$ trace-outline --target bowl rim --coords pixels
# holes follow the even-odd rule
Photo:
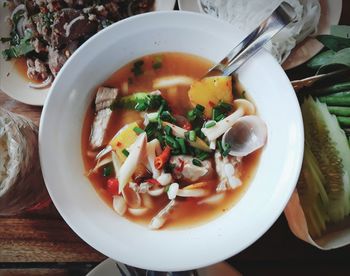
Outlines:
[[[82,45],[72,56],[66,63],[56,78],[50,89],[49,95],[46,100],[42,113],[39,130],[39,144],[40,158],[44,179],[47,180],[51,178],[48,173],[48,168],[49,164],[46,163],[47,145],[45,138],[46,125],[50,123],[47,114],[50,114],[50,107],[54,104],[52,96],[57,86],[57,83],[61,82],[66,70],[75,59],[96,41],[101,37],[103,38],[106,34],[116,32],[120,26],[126,25],[130,22],[148,20],[148,18],[160,17],[164,16],[169,17],[189,17],[198,18],[198,20],[209,20],[214,24],[229,25],[231,29],[233,26],[228,23],[206,15],[191,12],[179,11],[162,11],[158,12],[148,13],[127,18],[108,27],[95,35]],[[288,183],[295,183],[288,185],[289,190],[285,190],[284,198],[279,200],[273,215],[270,215],[264,226],[259,229],[255,229],[254,236],[248,243],[238,248],[232,247],[231,253],[226,253],[219,256],[212,256],[205,260],[197,261],[192,267],[191,265],[183,266],[179,265],[175,266],[160,264],[153,264],[143,268],[155,270],[169,270],[173,271],[188,270],[213,264],[230,257],[240,252],[249,246],[262,236],[275,222],[282,212],[288,202],[297,182],[302,163],[304,140],[302,119],[299,105],[295,94],[290,104],[294,104],[298,109],[296,121],[298,138],[298,151],[296,154],[299,158],[295,160],[294,169],[294,174]],[[46,187],[58,211],[73,231],[92,247],[106,255],[112,258],[114,257],[104,251],[93,241],[88,239],[78,225],[74,224],[66,210],[57,202],[53,190],[46,180]],[[281,71],[285,82],[289,81],[283,70],[270,54],[264,51],[260,54],[273,65]],[[289,90],[294,91],[290,83],[289,84]],[[132,266],[136,263],[130,263]]]

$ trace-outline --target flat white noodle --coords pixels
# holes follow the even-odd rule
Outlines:
[[[317,26],[320,18],[321,10],[319,0],[233,0],[201,0],[204,12],[229,22],[246,34],[250,33],[256,27],[266,18],[270,15],[275,8],[277,8],[280,3],[284,1],[288,2],[292,6],[293,6],[297,15],[296,22],[291,24],[285,28],[269,43],[265,47],[281,64],[288,56],[297,43],[301,41],[309,35],[315,34],[317,30]]]

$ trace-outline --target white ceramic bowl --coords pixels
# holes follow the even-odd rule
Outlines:
[[[153,231],[120,217],[103,202],[85,176],[81,151],[81,133],[84,116],[88,106],[92,100],[96,87],[112,74],[116,70],[133,59],[151,53],[169,51],[177,51],[195,54],[217,62],[244,37],[231,25],[208,16],[186,12],[160,12],[132,17],[116,24],[102,31],[88,41],[73,55],[60,72],[53,85],[44,107],[40,128],[40,156],[44,176],[48,190],[56,207],[65,220],[80,237],[97,250],[114,259],[133,266],[154,270],[169,271],[185,270],[206,266],[220,261],[240,252],[259,238],[272,225],[282,212],[295,186],[301,166],[303,153],[303,128],[301,114],[297,100],[288,79],[282,69],[270,55],[264,52],[257,55],[239,70],[238,75],[240,80],[257,105],[260,115],[268,127],[268,141],[263,151],[256,174],[247,191],[236,205],[228,212],[208,223],[190,229]]]

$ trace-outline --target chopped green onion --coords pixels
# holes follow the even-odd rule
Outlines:
[[[163,121],[167,121],[171,123],[175,123],[176,121],[175,117],[172,115],[171,114],[169,111],[164,111],[160,113],[160,117]]]
[[[156,133],[157,129],[157,123],[152,122],[150,123],[145,127],[145,131],[147,135],[148,140],[152,140],[150,138]]]
[[[144,73],[143,70],[144,61],[143,60],[139,60],[137,61],[133,64],[133,68],[131,70],[134,74],[135,76],[139,76],[143,74]]]
[[[180,146],[181,152],[183,154],[187,154],[186,143],[185,144],[185,139],[177,137],[176,140]]]
[[[192,122],[193,121],[197,118],[197,115],[195,109],[188,111],[187,116],[187,118],[190,119],[188,120]]]
[[[197,111],[198,109],[198,111],[203,113],[205,109],[205,107],[199,104],[197,104],[195,108]]]
[[[123,148],[122,152],[127,158],[129,155],[129,154],[128,150],[124,149]]]
[[[138,127],[134,127],[134,129],[133,129],[136,134],[140,134],[144,132],[144,130]]]
[[[222,144],[220,140],[218,140],[216,141],[217,147],[218,149],[221,154],[222,154],[224,150],[223,149]]]
[[[221,101],[220,102],[217,107],[222,110],[226,112],[228,112],[232,110],[232,105],[228,103]]]
[[[231,150],[231,146],[230,145],[226,143],[223,147],[222,157],[223,155],[224,157],[228,155]]]
[[[146,103],[137,103],[135,106],[135,110],[140,111],[145,111],[147,108],[148,107]]]
[[[176,139],[168,135],[167,136],[166,134],[165,139],[166,144],[172,148],[176,149],[180,147],[179,146],[176,140],[174,140]]]
[[[189,138],[189,141],[193,142],[196,141],[196,132],[194,130],[190,130],[192,131],[189,131],[189,136],[188,134]]]
[[[154,59],[152,66],[153,69],[156,70],[161,68],[162,66],[162,56],[156,56]]]
[[[166,135],[171,136],[172,134],[172,128],[170,126],[166,125],[164,128],[164,130],[166,134]]]
[[[103,176],[106,177],[110,176],[112,173],[113,169],[113,165],[110,163],[108,164],[104,167],[103,168]]]
[[[194,157],[192,161],[193,165],[200,167],[202,166],[202,165],[201,161],[195,158]]]
[[[196,157],[198,159],[201,161],[202,161],[208,158],[209,157],[209,153],[203,151],[199,153]]]
[[[214,121],[209,121],[205,123],[205,128],[210,128],[215,126],[216,124],[216,122]]]
[[[226,115],[222,114],[221,115],[215,118],[216,123],[217,122],[220,121],[226,117],[224,116]]]

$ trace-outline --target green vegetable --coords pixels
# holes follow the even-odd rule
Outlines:
[[[332,70],[333,70],[346,67],[350,67],[350,48],[345,48],[335,53],[332,57],[332,58],[327,61],[319,68],[317,73],[324,73],[329,72]]]
[[[329,113],[326,105],[310,97],[305,99],[302,105],[302,111],[304,123],[305,135],[305,140],[316,160],[321,173],[325,177],[324,186],[325,190],[329,199],[329,204],[327,204],[327,214],[331,222],[337,222],[341,220],[350,213],[350,151],[347,139],[343,131],[340,127],[335,116]],[[312,216],[313,212],[308,208],[308,211]],[[317,208],[320,206],[314,206],[311,208]],[[311,172],[303,171],[304,174]],[[309,183],[311,186],[316,184]],[[310,218],[308,223],[311,224]],[[313,217],[314,221],[317,218]]]
[[[136,134],[140,134],[144,132],[144,130],[138,127],[136,127],[133,129]]]
[[[341,127],[350,127],[350,117],[341,116],[337,116],[337,119]]]
[[[166,125],[164,128],[164,130],[166,134],[166,135],[171,136],[172,136],[172,130],[170,126]]]
[[[167,145],[171,147],[173,149],[178,149],[179,147],[179,145],[175,138],[169,135],[166,135],[165,137],[165,141]]]
[[[215,126],[216,124],[216,122],[214,121],[209,121],[205,123],[205,128],[210,128]]]
[[[127,158],[129,155],[129,151],[125,149],[123,149],[122,152]]]
[[[192,162],[193,164],[194,165],[200,167],[202,166],[202,164],[200,160],[193,158]]]
[[[345,82],[336,84],[326,87],[322,88],[312,89],[308,90],[308,93],[312,95],[325,95],[343,91],[350,90],[350,82]]]
[[[339,37],[346,38],[350,38],[350,26],[344,25],[331,25],[331,27],[330,34]]]
[[[112,174],[113,170],[113,164],[110,163],[108,164],[104,167],[103,168],[103,176],[106,177],[110,176]]]
[[[181,153],[183,154],[187,154],[187,149],[185,141],[185,139],[177,137],[176,136],[176,141],[177,141],[180,147]]]
[[[17,45],[12,46],[9,48],[2,51],[3,58],[6,60],[10,60],[12,58],[17,58],[26,54],[34,50],[34,48],[30,41],[32,37],[32,33],[28,30],[25,31],[25,36],[21,39]]]
[[[328,109],[330,113],[338,116],[350,116],[350,107],[334,106],[328,106]]]
[[[176,124],[176,120],[174,116],[168,111],[163,111],[162,113],[161,111],[160,118],[161,120],[169,122],[174,124],[175,122]]]
[[[195,136],[197,136],[195,131],[193,130],[192,130],[188,132],[188,137],[189,141],[194,142],[195,142],[197,137]]]
[[[132,70],[131,68],[131,73],[132,71],[135,77],[142,75],[144,73],[143,68],[144,62],[143,60],[140,60],[136,61],[133,65]]]
[[[328,104],[326,105],[346,106],[350,106],[350,96],[335,96],[329,95],[331,96],[324,96],[317,98],[322,102]]]
[[[208,152],[200,151],[200,152],[196,154],[196,158],[200,160],[201,161],[202,161],[208,158],[209,157],[209,153]]]
[[[321,53],[317,55],[313,58],[307,63],[307,66],[312,69],[318,69],[325,64],[329,63],[337,52],[330,50],[327,51],[321,52]]]
[[[224,157],[228,155],[231,150],[231,146],[228,144],[226,144],[222,146],[223,152],[222,151],[222,156],[224,156]]]
[[[152,66],[153,69],[156,70],[161,68],[162,67],[162,63],[163,57],[161,56],[156,56],[153,61]]]
[[[329,49],[334,51],[337,52],[340,50],[350,47],[350,40],[349,38],[345,38],[332,35],[318,35],[316,38],[326,47]]]
[[[326,180],[320,169],[316,159],[307,143],[305,143],[303,164],[297,187],[299,197],[302,208],[305,215],[308,226],[308,229],[312,237],[320,237],[326,229],[326,224],[329,220],[329,216],[327,210],[329,203],[329,199],[325,188],[326,184]]]
[[[152,95],[149,93],[143,92],[139,92],[131,95],[122,97],[118,100],[115,103],[113,107],[132,109],[139,111],[143,111],[152,110],[160,108],[160,107],[165,100],[159,95]]]

